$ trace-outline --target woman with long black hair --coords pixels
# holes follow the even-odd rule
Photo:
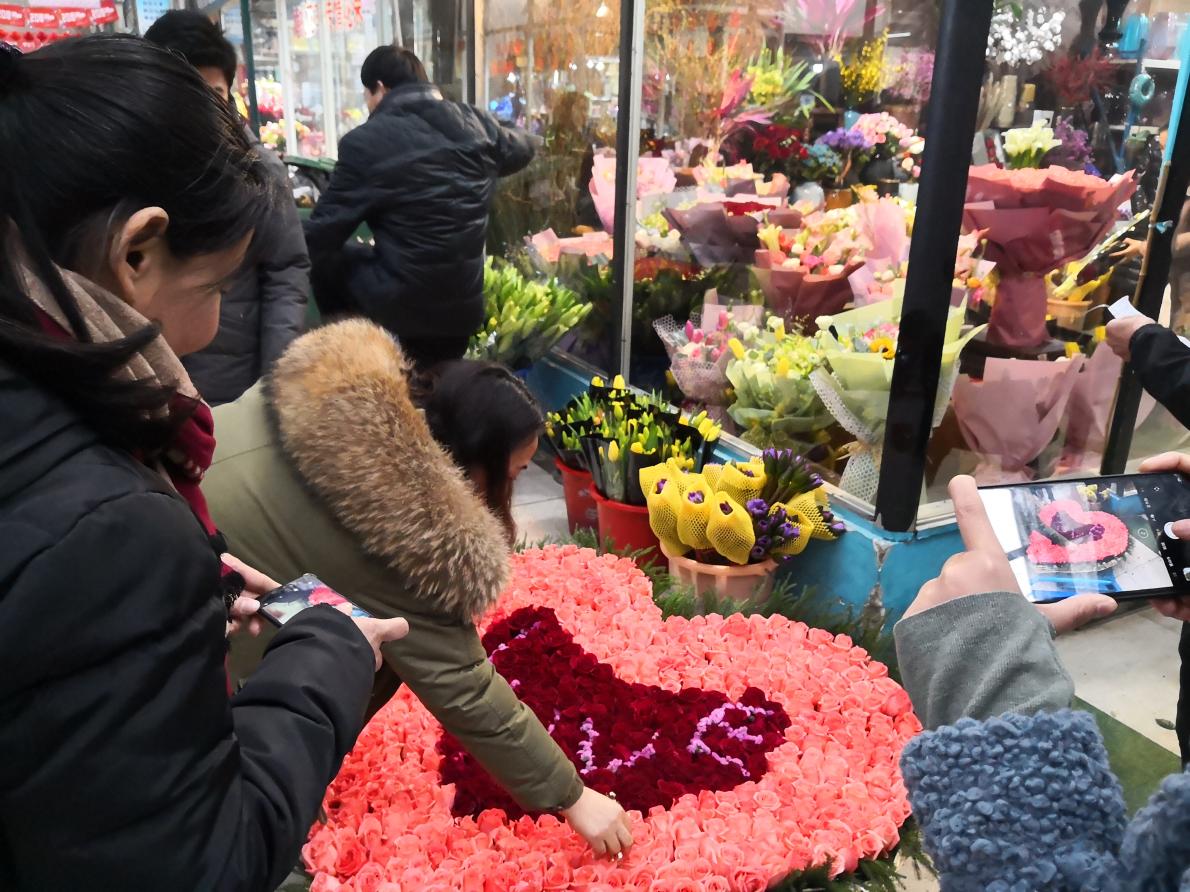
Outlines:
[[[311,608],[284,627],[245,690],[228,698],[225,627],[255,606],[236,592],[263,593],[273,581],[228,558],[226,563],[198,483],[214,449],[210,409],[198,399],[178,357],[206,346],[216,331],[222,287],[242,263],[255,229],[270,207],[259,164],[234,116],[184,61],[137,38],[96,37],[58,43],[26,56],[0,43],[0,542],[0,887],[6,890],[179,889],[271,890],[292,867],[327,784],[361,728],[381,642],[403,635],[404,620],[352,620],[332,608]]]

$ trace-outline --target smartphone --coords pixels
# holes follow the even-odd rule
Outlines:
[[[328,605],[352,617],[371,617],[369,613],[355,605],[326,585],[315,575],[307,574],[264,595],[260,600],[260,615],[279,627],[307,608],[322,604]]]
[[[1172,523],[1190,518],[1190,479],[1179,473],[1125,475],[985,487],[979,491],[990,521],[1025,597],[1036,603],[1049,603],[1080,594],[1104,594],[1120,600],[1156,597],[1180,597],[1190,595],[1190,543],[1173,537]]]

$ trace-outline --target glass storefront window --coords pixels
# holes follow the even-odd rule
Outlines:
[[[748,1],[719,6],[652,0],[645,5],[636,206],[626,266],[633,280],[628,369],[631,383],[712,412],[752,446],[790,445],[811,451],[868,514],[873,514],[892,360],[886,360],[873,394],[849,405],[810,382],[816,369],[839,376],[815,320],[903,294],[922,163],[938,25],[937,4]],[[1083,22],[1076,0],[998,4],[977,121],[972,162],[1011,166],[1004,133],[1040,122],[1054,129],[1043,163],[1073,171],[1132,176],[1138,184],[1127,208],[1114,196],[1079,243],[1067,232],[1062,256],[1014,270],[1020,259],[977,214],[969,214],[955,267],[956,331],[990,324],[947,370],[927,453],[921,518],[944,515],[946,483],[957,473],[976,473],[984,482],[1098,472],[1121,369],[1103,343],[1104,302],[1131,293],[1130,262],[1108,254],[1083,262],[1098,242],[1152,202],[1159,170],[1157,136],[1168,125],[1185,16],[1154,8],[1144,48],[1124,40],[1082,58],[1069,52],[1074,45],[1093,48],[1110,21]],[[599,369],[614,373],[622,302],[612,285],[617,127],[635,119],[617,101],[621,68],[629,59],[619,37],[619,0],[551,4],[537,0],[371,0],[340,15],[322,0],[253,0],[258,92],[265,129],[302,154],[333,157],[335,143],[364,116],[357,69],[371,47],[392,39],[418,52],[445,93],[488,109],[507,125],[524,128],[541,140],[531,167],[500,182],[493,199],[487,251],[533,278],[556,278],[594,305],[590,317],[560,347]],[[1186,435],[1167,412],[1144,401],[1129,458],[1134,466],[1145,455],[1185,443]],[[891,311],[845,339],[893,356],[900,319]],[[1002,315],[1020,299],[1029,305],[1031,332],[1004,337]],[[1184,324],[1179,274],[1172,276],[1163,319]],[[1134,78],[1148,74],[1151,98],[1136,102]],[[1029,272],[1025,299],[1014,292],[1013,272]],[[854,431],[857,412],[868,417],[869,441]],[[1035,234],[1040,244],[1057,225],[1045,224]]]

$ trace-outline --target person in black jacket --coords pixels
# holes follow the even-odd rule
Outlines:
[[[231,281],[222,298],[219,331],[209,347],[185,357],[184,364],[201,395],[212,406],[233,402],[266,372],[286,348],[304,329],[310,265],[296,204],[292,201],[286,167],[276,153],[264,147],[252,132],[244,126],[253,149],[260,158],[278,196],[273,213],[259,223],[249,260]],[[145,38],[177,53],[197,68],[210,87],[229,105],[237,67],[236,52],[215,23],[200,11],[172,10],[159,17],[145,34]]]
[[[57,42],[27,56],[0,42],[0,391],[0,877],[3,890],[273,890],[293,866],[326,787],[361,728],[381,644],[408,631],[404,620],[353,620],[329,607],[310,608],[285,625],[244,690],[228,697],[226,627],[249,617],[259,603],[235,593],[262,594],[276,583],[221,554],[198,483],[213,446],[209,408],[199,400],[177,356],[204,347],[217,328],[220,289],[242,264],[254,227],[270,212],[264,174],[235,117],[180,58],[137,38],[112,36]]]
[[[314,268],[314,292],[323,316],[359,312],[396,334],[406,356],[421,368],[461,356],[484,320],[483,267],[489,208],[496,180],[521,170],[531,161],[534,151],[528,134],[503,127],[489,112],[446,100],[429,82],[423,65],[412,52],[395,46],[382,46],[367,56],[360,73],[371,118],[341,139],[338,162],[330,182],[304,229]],[[373,234],[375,248],[359,244],[351,237],[365,221]]]
[[[1121,358],[1128,362],[1137,375],[1144,389],[1185,427],[1190,428],[1190,349],[1175,332],[1141,314],[1113,320],[1106,327],[1107,345]]]

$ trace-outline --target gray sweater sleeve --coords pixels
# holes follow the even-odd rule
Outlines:
[[[928,730],[951,724],[964,717],[983,719],[1009,712],[1028,714],[1069,707],[1075,691],[1072,680],[1061,663],[1053,643],[1054,631],[1047,619],[1018,593],[994,592],[956,599],[897,622],[894,631],[897,655],[905,687],[923,724]]]

